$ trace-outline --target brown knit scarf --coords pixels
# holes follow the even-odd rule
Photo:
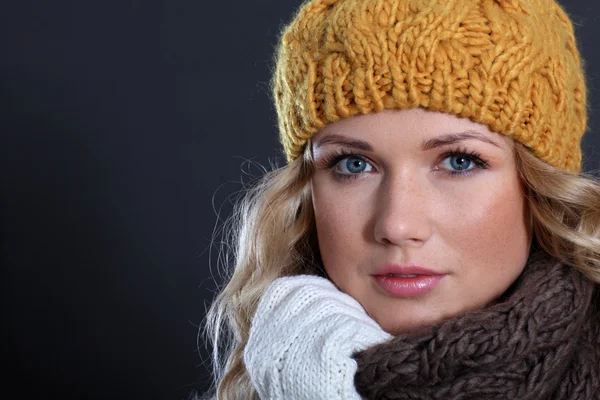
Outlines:
[[[390,341],[355,354],[359,366],[354,381],[358,392],[368,399],[467,399],[600,400],[600,318],[593,295],[595,285],[576,270],[558,262],[541,250],[535,250],[531,255],[523,273],[504,298],[484,309],[470,312],[414,333],[397,336]]]

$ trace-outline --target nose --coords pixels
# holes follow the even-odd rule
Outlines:
[[[431,237],[433,230],[432,196],[435,196],[427,187],[426,183],[420,181],[419,176],[404,174],[401,176],[389,177],[383,181],[378,194],[374,225],[374,236],[377,241],[386,245],[420,247]]]

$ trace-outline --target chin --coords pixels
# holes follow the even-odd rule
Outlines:
[[[385,331],[390,334],[395,336],[403,334],[407,334],[439,324],[460,314],[462,312],[454,313],[450,312],[449,315],[443,314],[408,315],[404,315],[400,318],[393,319],[389,318],[389,314],[385,315],[374,315],[373,318],[380,326]]]
[[[390,334],[395,336],[403,334],[407,334],[413,332],[429,327],[436,324],[438,322],[442,319],[414,319],[398,321],[392,321],[388,319],[387,321],[380,321],[376,320],[383,330]]]

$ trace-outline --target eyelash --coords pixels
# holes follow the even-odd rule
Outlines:
[[[449,150],[441,155],[440,160],[442,161],[449,157],[456,156],[462,156],[468,158],[475,164],[475,167],[471,169],[463,171],[451,171],[442,168],[435,171],[445,175],[457,177],[463,177],[471,175],[478,172],[479,170],[489,168],[488,162],[483,158],[481,154],[475,151],[470,151],[465,148],[455,148],[457,149]],[[341,181],[353,180],[358,178],[362,173],[350,174],[343,174],[335,172],[335,168],[339,163],[340,161],[346,158],[356,158],[365,162],[369,162],[367,159],[359,154],[344,150],[337,150],[326,156],[320,163],[321,167],[332,173],[335,178]]]

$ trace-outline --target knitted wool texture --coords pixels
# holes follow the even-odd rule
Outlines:
[[[417,333],[397,336],[390,341],[370,348],[355,355],[358,365],[355,382],[358,393],[369,399],[437,399],[452,400],[465,399],[600,400],[600,315],[592,300],[594,284],[573,268],[561,264],[540,251],[531,256],[527,267],[512,293],[498,303],[477,311],[473,311]]]
[[[328,123],[357,114],[365,114],[388,109],[405,109],[419,107],[454,114],[488,126],[491,130],[511,137],[529,147],[537,157],[551,165],[568,171],[577,172],[581,169],[581,139],[587,124],[585,83],[572,25],[565,12],[553,0],[313,0],[305,3],[290,24],[284,29],[278,50],[272,87],[278,116],[280,136],[288,161],[298,158],[311,137]]]
[[[353,353],[392,338],[374,320],[369,317],[357,300],[342,292],[327,278],[309,275],[297,275],[278,278],[271,283],[261,298],[252,322],[247,343],[244,349],[244,363],[250,379],[260,399],[268,400],[361,400],[354,386],[354,378],[357,364],[351,357]]]

